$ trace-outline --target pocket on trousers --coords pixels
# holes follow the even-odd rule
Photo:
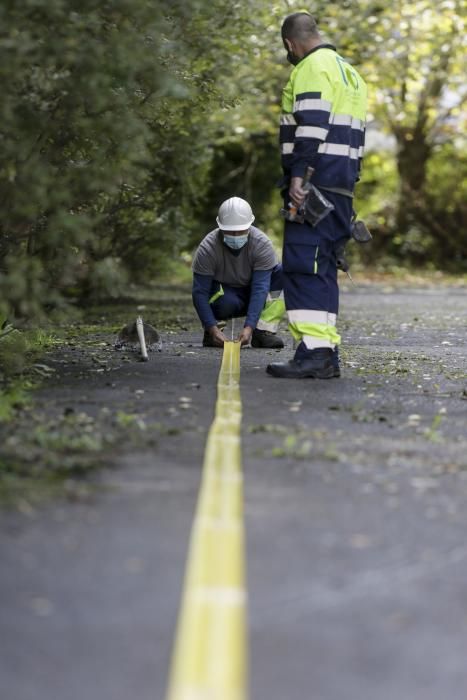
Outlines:
[[[284,272],[289,273],[310,274],[317,274],[318,268],[319,244],[313,244],[309,243],[305,244],[296,244],[288,243],[284,246],[283,253],[283,259],[282,263]]]

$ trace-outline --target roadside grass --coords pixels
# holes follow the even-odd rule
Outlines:
[[[96,304],[59,320],[51,329],[19,329],[4,323],[7,333],[0,332],[0,504],[25,510],[49,498],[58,496],[75,499],[88,494],[98,487],[93,475],[112,461],[122,448],[131,449],[133,445],[155,446],[159,435],[178,435],[178,431],[160,424],[148,425],[144,416],[129,406],[103,407],[95,416],[77,409],[72,395],[66,407],[43,406],[35,400],[35,390],[61,371],[53,367],[79,365],[78,375],[92,377],[94,372],[105,372],[112,364],[130,361],[122,354],[113,352],[113,343],[122,327],[140,315],[163,333],[185,330],[196,323],[188,287],[177,285],[156,285],[145,289],[130,288],[128,298]]]
[[[29,380],[19,379],[18,380],[11,382],[0,391],[0,423],[9,421],[13,417],[15,410],[22,409],[26,407],[31,400],[30,391],[33,387],[33,385]]]
[[[35,505],[51,495],[76,496],[78,485],[86,484],[85,493],[89,494],[96,485],[92,478],[93,474],[113,461],[122,448],[129,450],[143,445],[154,447],[160,434],[164,434],[164,425],[148,423],[143,415],[136,412],[126,412],[120,408],[102,407],[96,415],[83,411],[76,411],[71,408],[54,407],[54,414],[50,415],[48,406],[39,410],[32,404],[24,410],[18,410],[3,431],[0,447],[0,505],[15,505],[21,501]]]
[[[21,330],[12,326],[4,324],[8,332],[0,333],[0,423],[10,420],[14,416],[15,410],[25,408],[31,400],[31,391],[38,386],[43,378],[51,375],[52,371],[47,365],[39,363],[39,359],[48,351],[60,345],[61,341],[60,337],[56,334],[43,329]]]

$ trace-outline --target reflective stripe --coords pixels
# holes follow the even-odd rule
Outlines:
[[[341,338],[337,332],[335,326],[321,323],[294,322],[289,324],[289,330],[296,341],[301,341],[307,338],[307,347],[333,347],[340,344]]]
[[[274,322],[270,322],[264,321],[260,319],[255,327],[259,330],[265,331],[269,331],[273,333],[276,333],[278,329],[278,323]]]
[[[294,143],[284,143],[282,144],[281,145],[281,152],[284,156],[285,155],[293,153],[294,149]]]
[[[330,101],[319,99],[314,99],[304,98],[306,99],[297,100],[295,101],[293,109],[294,112],[308,110],[317,110],[322,111],[331,112],[332,103]]]
[[[360,146],[358,150],[358,156],[359,158],[363,158],[364,156],[364,146]]]
[[[276,333],[279,324],[285,313],[285,303],[283,293],[280,293],[278,297],[269,301],[267,301],[261,313],[256,327],[260,330],[268,330]]]
[[[332,346],[339,345],[341,340],[340,336],[337,332],[334,326],[330,326],[325,324],[301,323],[296,324],[289,324],[289,330],[295,340],[300,342],[306,337],[310,346],[313,342],[314,347],[322,347],[329,343]]]
[[[337,114],[333,113],[330,117],[330,123],[337,126],[351,126],[351,128],[356,129],[363,131],[365,130],[365,122],[350,115],[342,114]]]
[[[295,137],[317,138],[323,141],[327,137],[328,131],[327,129],[318,127],[310,126],[301,126],[297,128],[295,133]]]
[[[334,350],[336,343],[330,342],[332,341],[315,338],[311,336],[304,335],[302,338],[302,341],[307,348],[311,350],[318,348],[328,348]]]
[[[357,159],[363,156],[360,156],[360,149],[363,147],[357,148],[353,148],[348,145],[342,144],[327,143],[323,143],[318,147],[318,152],[323,154],[347,157],[351,159]]]
[[[211,297],[209,300],[209,304],[211,304],[213,303],[222,296],[224,295],[224,291],[222,285],[220,285],[220,287],[218,291],[213,295]]]
[[[324,324],[334,326],[336,325],[337,315],[326,311],[303,309],[291,310],[287,311],[287,316],[290,323],[311,323]]]
[[[295,126],[297,123],[292,113],[285,113],[280,116],[280,125],[282,125]]]

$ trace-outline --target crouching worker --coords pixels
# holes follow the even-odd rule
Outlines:
[[[194,305],[204,329],[203,346],[212,347],[222,347],[226,339],[217,322],[245,316],[244,326],[237,339],[243,345],[251,344],[255,348],[282,348],[284,344],[282,339],[276,335],[278,325],[285,311],[282,287],[282,269],[278,261],[271,242],[265,233],[252,225],[255,218],[248,202],[238,197],[233,197],[220,204],[217,220],[218,227],[206,235],[196,251],[193,263],[193,283],[192,296]]]

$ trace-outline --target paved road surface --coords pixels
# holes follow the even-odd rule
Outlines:
[[[464,700],[467,695],[467,471],[466,291],[460,288],[396,289],[368,286],[344,293],[341,326],[345,341],[343,379],[325,381],[274,380],[263,372],[266,362],[291,356],[290,340],[285,351],[242,350],[243,443],[247,533],[252,700]],[[5,700],[163,700],[192,516],[196,498],[207,428],[212,420],[220,352],[201,348],[197,329],[164,336],[164,350],[148,363],[121,363],[103,375],[69,362],[71,354],[56,356],[57,375],[42,389],[37,402],[54,412],[70,405],[96,415],[103,406],[132,408],[153,428],[154,442],[146,438],[142,447],[109,454],[109,467],[97,477],[98,488],[74,504],[60,499],[30,512],[6,512],[0,515],[0,697]]]

